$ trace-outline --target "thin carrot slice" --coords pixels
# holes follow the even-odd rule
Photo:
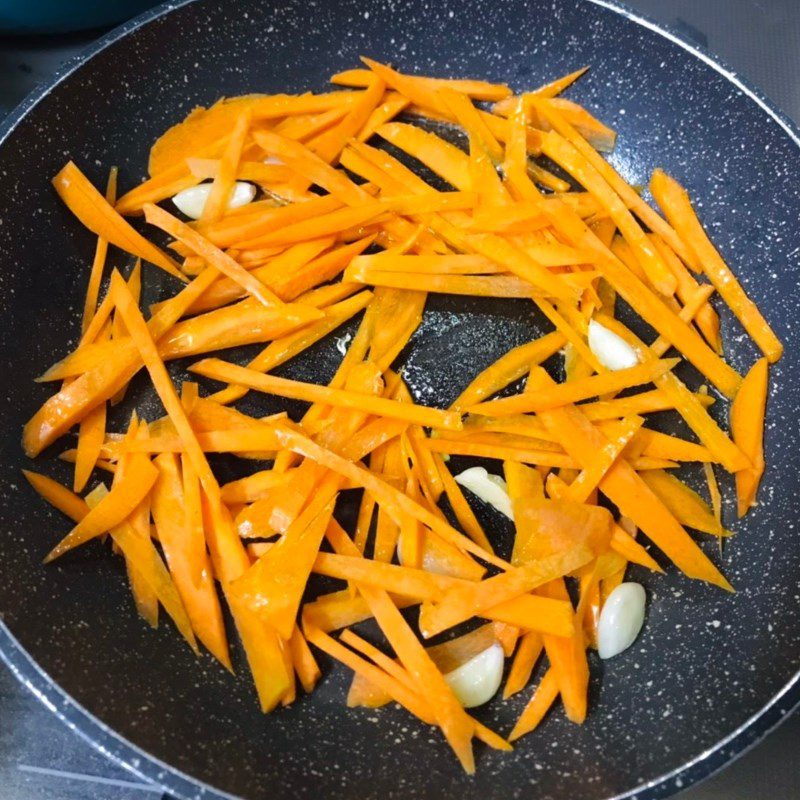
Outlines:
[[[594,552],[588,545],[580,543],[568,550],[551,555],[474,584],[466,584],[448,590],[437,604],[424,606],[420,615],[420,629],[424,637],[428,638],[506,601],[511,600],[572,571],[587,563],[593,558]],[[610,517],[608,530],[610,538]]]
[[[218,173],[214,178],[211,189],[204,205],[201,217],[201,223],[213,222],[223,216],[235,182],[239,163],[250,125],[250,114],[246,108],[238,117],[233,125],[225,147],[222,151]]]
[[[631,518],[673,561],[687,576],[702,579],[726,589],[733,590],[728,582],[693,541],[675,518],[625,460],[618,460],[605,475],[599,487],[618,507],[623,514]],[[577,459],[583,461],[602,444],[599,433],[581,414],[575,406],[541,412],[539,416],[548,428],[558,435],[565,449]],[[542,370],[537,373],[544,386],[552,382]]]
[[[660,256],[616,192],[591,163],[569,142],[556,133],[552,131],[543,138],[543,152],[568,172],[596,197],[605,207],[631,247],[653,286],[663,294],[670,295],[674,293],[677,284],[674,276],[663,262]],[[543,114],[547,115],[546,104],[537,105]]]
[[[654,197],[685,242],[695,255],[703,270],[719,294],[742,324],[745,329],[772,364],[779,359],[783,351],[783,346],[755,304],[751,300],[709,239],[693,209],[687,193],[676,181],[661,170],[656,170],[652,175],[650,187]]]
[[[74,521],[79,522],[88,514],[89,508],[85,501],[79,496],[53,479],[39,473],[28,470],[22,470],[23,474],[32,487],[44,500]]]
[[[186,524],[184,485],[179,470],[178,462],[174,456],[162,455],[154,459],[159,471],[159,476],[153,488],[152,501],[152,514],[166,560],[197,637],[228,670],[232,669],[229,656],[224,624],[207,555],[202,530],[196,531]]]
[[[707,346],[699,334],[673,312],[615,257],[607,251],[578,216],[567,207],[557,202],[551,206],[545,206],[555,227],[573,244],[592,247],[598,268],[620,296],[634,308],[642,318],[668,340],[716,386],[727,396],[732,397],[738,388],[741,380],[737,373]]]
[[[371,413],[403,420],[426,426],[448,429],[461,429],[461,422],[458,414],[437,409],[400,403],[392,400],[350,392],[346,390],[320,386],[263,374],[252,370],[215,359],[207,359],[192,365],[192,372],[217,380],[242,385],[263,392],[310,402],[316,402],[339,407],[360,409]]]
[[[541,635],[534,631],[530,631],[521,638],[503,690],[503,699],[506,699],[520,691],[527,685],[534,667],[543,650],[543,643]]]
[[[340,479],[335,478],[326,482],[315,495],[314,499],[289,527],[280,541],[266,553],[243,575],[232,584],[232,590],[286,640],[290,639],[303,592],[315,558],[329,521]]]
[[[137,459],[136,463],[100,503],[75,526],[70,533],[49,552],[45,559],[46,564],[77,546],[110,530],[125,521],[149,492],[158,475],[157,471],[147,459]]]
[[[727,470],[733,472],[747,466],[748,462],[746,457],[724,432],[710,415],[697,395],[689,390],[685,385],[671,370],[656,378],[655,383],[701,441]],[[641,360],[650,361],[655,358],[655,354],[624,326],[616,320],[599,314],[596,318],[605,326],[619,335],[632,346]]]
[[[558,695],[559,690],[554,669],[552,666],[546,673],[519,718],[509,736],[509,741],[514,741],[524,735],[533,731],[540,723]]]
[[[620,370],[608,372],[562,384],[554,385],[547,390],[525,393],[502,399],[476,404],[467,409],[470,413],[493,416],[502,416],[526,412],[545,410],[649,382],[655,379],[674,368],[680,359],[666,359],[661,361],[650,361]]]
[[[144,211],[146,220],[183,242],[206,261],[228,277],[240,284],[246,291],[266,306],[281,306],[283,302],[261,283],[231,258],[215,247],[204,238],[172,215],[160,208],[151,204],[145,204]]]
[[[736,443],[750,460],[752,465],[735,473],[739,516],[744,516],[755,503],[759,485],[765,466],[763,447],[765,414],[768,390],[768,361],[760,358],[748,372],[732,405],[730,414],[732,434]]]
[[[322,674],[302,632],[296,625],[289,641],[289,649],[293,666],[303,688],[306,693],[311,693]]]
[[[461,92],[475,100],[491,101],[500,100],[510,95],[511,91],[508,86],[479,80],[463,79],[444,79],[411,75],[405,75],[404,78],[411,83],[418,83],[434,90],[446,88]],[[369,85],[371,74],[370,70],[360,69],[350,69],[334,74],[330,79],[330,83],[357,88],[363,88]]]
[[[99,236],[97,242],[85,298],[81,330],[84,335],[95,314],[103,272],[107,254],[108,244],[107,240]],[[114,205],[116,198],[118,170],[115,166],[110,169],[105,195],[107,203]]]
[[[105,240],[157,266],[182,281],[186,280],[175,262],[135,231],[94,187],[73,162],[69,162],[53,179],[53,185],[61,198],[76,217],[88,228]]]

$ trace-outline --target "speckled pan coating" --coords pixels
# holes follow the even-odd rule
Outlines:
[[[39,92],[7,127],[0,153],[0,367],[5,378],[1,395],[0,594],[0,645],[8,662],[70,725],[112,756],[181,797],[239,795],[249,798],[553,798],[664,797],[715,769],[758,738],[797,702],[796,672],[800,655],[797,524],[799,371],[800,181],[797,144],[786,127],[716,69],[661,34],[597,4],[537,0],[421,2],[208,2],[158,12],[111,35],[79,70],[66,70],[52,90]],[[94,242],[58,202],[47,180],[70,157],[99,182],[110,164],[119,164],[125,188],[143,176],[148,142],[197,103],[209,103],[224,94],[322,88],[329,73],[353,65],[360,52],[435,75],[489,77],[524,89],[589,63],[593,70],[571,93],[619,131],[621,141],[612,161],[631,182],[644,184],[652,167],[663,166],[688,186],[718,244],[786,342],[787,354],[773,374],[767,441],[768,466],[760,505],[719,559],[714,541],[707,548],[739,590],[733,598],[677,576],[644,579],[650,593],[646,627],[638,643],[622,657],[603,664],[592,658],[592,711],[580,729],[555,713],[510,756],[479,749],[477,777],[465,778],[440,737],[397,709],[347,711],[343,705],[349,674],[325,661],[325,679],[312,697],[267,717],[260,716],[238,652],[239,678],[232,678],[205,657],[196,662],[168,624],[153,634],[135,616],[118,560],[92,546],[45,569],[39,560],[65,529],[64,519],[45,509],[20,478],[19,428],[48,392],[31,378],[74,343],[85,277]],[[445,405],[478,368],[547,326],[524,303],[434,300],[407,356],[409,380],[420,401]],[[332,339],[281,373],[313,380],[326,380],[339,357]],[[723,312],[724,331],[735,366],[746,369],[755,353],[733,320]],[[480,718],[507,732],[529,694],[479,710]],[[499,538],[511,535],[500,519],[487,514],[484,521]],[[146,387],[140,380],[129,393],[140,402]],[[146,283],[152,287],[160,280],[150,268]],[[248,408],[272,407],[262,398]]]

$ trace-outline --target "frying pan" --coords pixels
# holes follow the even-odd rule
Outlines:
[[[2,369],[0,460],[0,651],[14,672],[78,733],[114,759],[180,798],[437,798],[442,796],[556,798],[664,797],[719,768],[774,726],[800,699],[797,670],[800,657],[796,481],[800,462],[797,311],[800,306],[798,133],[768,102],[708,55],[612,3],[539,0],[419,2],[200,0],[162,7],[110,33],[21,106],[3,128],[0,150],[0,365]],[[98,183],[111,163],[120,165],[124,189],[142,179],[148,146],[160,132],[196,105],[244,92],[322,89],[330,73],[354,65],[362,52],[424,74],[484,77],[527,88],[589,63],[593,70],[571,91],[621,136],[612,161],[632,183],[645,183],[651,169],[660,164],[687,185],[716,241],[785,341],[787,354],[773,372],[766,444],[769,464],[757,507],[719,557],[715,542],[704,543],[739,591],[732,597],[668,571],[666,576],[632,575],[648,587],[649,603],[645,632],[627,654],[603,665],[592,657],[591,714],[581,728],[554,713],[510,755],[479,751],[477,777],[464,777],[441,739],[397,709],[346,710],[347,671],[323,660],[325,678],[313,696],[263,718],[237,651],[238,677],[192,655],[166,623],[153,633],[135,616],[120,564],[97,544],[43,568],[40,559],[66,528],[20,481],[19,429],[49,390],[31,382],[40,369],[74,345],[92,239],[59,203],[47,180],[71,157]],[[418,401],[445,406],[473,374],[512,346],[548,329],[523,301],[478,301],[432,297],[422,326],[401,360]],[[324,342],[280,371],[295,378],[326,382],[340,357],[332,342]],[[756,353],[723,309],[723,329],[733,365],[742,370]],[[480,719],[507,732],[528,694],[478,710]],[[149,418],[160,413],[141,379],[128,394]],[[487,511],[482,520],[501,544],[511,531]],[[265,414],[277,406],[259,396],[245,410]],[[145,281],[155,298],[161,277],[152,269]],[[44,469],[66,479],[52,453]],[[235,467],[220,460],[220,472],[231,476]],[[112,264],[130,263],[116,252]]]

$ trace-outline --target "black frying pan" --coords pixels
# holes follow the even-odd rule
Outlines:
[[[202,0],[152,12],[105,37],[83,58],[26,101],[4,126],[0,150],[0,357],[5,380],[0,396],[2,493],[0,503],[0,650],[12,669],[82,735],[106,753],[180,797],[365,798],[511,797],[552,798],[664,797],[718,768],[769,730],[800,699],[797,516],[800,268],[798,134],[788,121],[712,58],[610,3],[539,0],[420,2]],[[536,735],[523,739],[512,756],[480,750],[477,777],[465,778],[443,742],[399,710],[346,710],[347,671],[324,661],[325,679],[314,695],[267,717],[260,716],[239,652],[240,677],[233,678],[205,657],[197,661],[166,623],[154,634],[135,616],[120,565],[98,544],[44,568],[40,558],[65,531],[65,520],[47,510],[20,480],[19,428],[48,392],[30,380],[74,342],[92,239],[60,204],[47,181],[71,157],[99,183],[110,164],[119,164],[125,188],[142,178],[150,141],[194,105],[245,92],[322,89],[331,72],[353,65],[361,53],[434,75],[487,77],[526,88],[590,63],[593,70],[572,92],[621,134],[613,161],[632,182],[645,182],[650,169],[661,164],[700,198],[702,217],[786,343],[786,356],[773,373],[767,448],[769,466],[758,507],[727,547],[720,563],[739,591],[733,598],[673,573],[646,580],[650,602],[645,632],[627,655],[605,664],[592,660],[592,712],[582,728],[553,712]],[[478,368],[549,326],[524,303],[434,300],[404,359],[412,388],[423,403],[447,404]],[[340,355],[328,341],[281,372],[308,380],[327,381]],[[506,732],[526,697],[480,709],[479,717]],[[730,317],[722,313],[725,338],[740,369],[755,355]],[[130,392],[132,400],[156,415],[142,379]],[[497,518],[483,520],[500,540],[510,533]],[[160,277],[152,269],[146,281],[155,297]],[[253,399],[249,411],[271,408],[266,398]]]

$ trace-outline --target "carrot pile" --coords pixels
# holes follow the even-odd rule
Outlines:
[[[781,356],[781,343],[705,233],[682,186],[659,169],[650,178],[653,207],[601,155],[614,147],[615,133],[578,104],[560,97],[584,69],[522,95],[493,82],[412,77],[365,58],[363,67],[334,75],[338,89],[325,94],[250,95],[196,110],[152,145],[148,179],[118,198],[115,169],[102,193],[70,161],[52,181],[63,202],[97,238],[78,346],[41,376],[59,386],[24,427],[23,447],[33,458],[75,428],[78,443],[60,454],[76,468],[72,490],[35,471],[25,473],[36,492],[75,522],[51,547],[46,562],[101,536],[123,558],[137,610],[154,627],[163,609],[195,652],[202,646],[232,670],[223,614],[226,605],[235,623],[264,712],[292,702],[322,677],[313,650],[319,649],[354,671],[347,705],[376,707],[394,701],[425,723],[438,726],[466,771],[474,771],[473,737],[499,750],[536,727],[559,697],[568,719],[580,724],[587,715],[588,659],[601,606],[632,564],[661,573],[654,550],[686,576],[733,589],[687,528],[722,539],[730,535],[717,511],[673,472],[683,464],[700,463],[716,493],[715,467],[734,472],[739,516],[753,507],[764,468],[763,433],[769,365]],[[428,293],[528,299],[545,332],[476,374],[449,409],[418,405],[405,382],[397,358],[421,323]],[[538,684],[507,739],[467,714],[444,675],[495,642],[510,661],[503,697],[525,690],[540,661]],[[517,532],[511,553],[500,553],[447,465],[450,455],[493,459],[504,475]],[[273,371],[359,316],[357,330],[328,386],[277,377]],[[117,432],[108,429],[113,408],[143,368],[167,413],[149,421],[135,414]],[[726,304],[763,355],[743,378],[725,361],[717,303]],[[232,404],[253,392],[309,403],[303,417],[245,415]],[[200,218],[182,222],[164,201],[204,181],[212,181]],[[168,273],[174,291],[144,313],[138,304],[142,281],[151,265]],[[589,342],[590,322],[616,338],[633,360],[617,370]],[[253,465],[246,476],[220,486],[207,454],[230,453]],[[667,411],[683,418],[695,441],[647,427],[648,414]],[[359,505],[355,528],[345,531],[334,516],[338,497],[356,491]],[[186,356],[201,383],[175,384],[164,362]],[[708,413],[713,400],[700,383],[732,402],[728,431]],[[232,210],[227,204],[237,180],[258,185],[257,199]],[[265,346],[244,365],[210,353],[254,343]],[[171,239],[167,249],[156,246],[125,218],[138,216]],[[109,264],[109,244],[137,259],[127,279]],[[385,640],[378,648],[351,629],[373,618]],[[623,302],[646,324],[640,339],[616,315]],[[340,590],[313,597],[314,574],[342,581]],[[694,389],[675,373],[682,361],[694,366]],[[433,647],[426,640],[444,633],[459,635]],[[459,133],[463,148],[439,134]]]

